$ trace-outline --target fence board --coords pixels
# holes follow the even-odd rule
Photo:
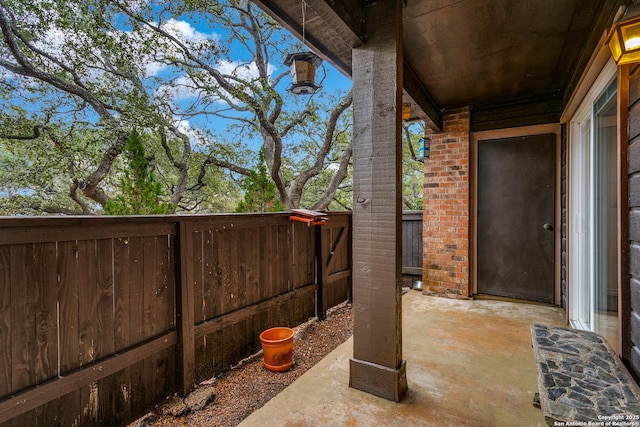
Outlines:
[[[0,342],[3,343],[0,347],[0,397],[5,396],[10,393],[12,380],[11,359],[12,348],[11,345],[11,288],[10,246],[6,245],[0,245]]]
[[[224,235],[222,230],[213,230],[212,235],[212,239],[211,256],[213,268],[212,279],[208,285],[211,289],[210,298],[210,302],[212,310],[206,318],[210,318],[224,313],[225,296],[224,270],[225,266],[222,258],[224,254],[221,252],[225,251],[224,244]]]
[[[12,378],[11,386],[12,392],[18,392],[36,383],[35,362],[35,304],[32,286],[28,282],[28,272],[33,262],[33,255],[29,247],[34,245],[13,245],[10,250],[11,268],[11,300],[11,317],[13,321],[11,331],[11,356]]]
[[[59,420],[61,426],[79,426],[82,418],[80,395],[80,390],[75,390],[71,392],[64,394],[59,398]]]
[[[121,425],[132,419],[135,415],[132,411],[131,380],[131,367],[127,367],[115,373],[113,377],[114,381],[115,399],[114,404],[116,409],[115,413],[114,424]]]
[[[109,425],[115,425],[117,407],[115,405],[116,398],[115,375],[111,375],[96,382],[96,388],[98,392],[97,396],[94,396],[97,407],[96,407],[98,423],[102,426]]]
[[[246,246],[250,244],[250,229],[240,229],[235,231],[235,236],[236,240],[234,246],[237,248],[236,253],[236,275],[238,283],[235,309],[243,307],[247,304],[247,266],[249,262],[247,255],[248,251]],[[246,343],[243,343],[243,349],[244,347]]]
[[[272,265],[270,258],[272,254],[270,245],[271,239],[269,239],[273,227],[260,227],[258,234],[259,234],[259,245],[260,272],[259,275],[261,280],[260,289],[260,300],[263,300],[273,294],[272,275],[271,271]]]
[[[113,254],[113,239],[101,239],[96,242],[96,280],[95,284],[88,284],[95,287],[96,297],[96,317],[98,341],[100,345],[94,355],[94,359],[99,359],[113,354],[115,350],[115,334],[113,326],[115,322],[114,313]]]
[[[229,250],[229,281],[230,279],[229,293],[227,297],[228,304],[227,309],[228,311],[235,310],[239,307],[240,295],[242,292],[242,283],[240,273],[239,258],[240,260],[239,251],[239,230],[232,229],[228,231],[226,236],[227,242],[227,246]]]
[[[98,395],[97,382],[92,382],[88,384],[81,386],[79,390],[80,392],[80,402],[82,410],[82,414],[80,426],[83,427],[96,427],[99,425],[98,414],[98,404],[97,397]]]
[[[292,290],[290,277],[292,248],[289,243],[289,238],[292,224],[278,225],[277,250],[276,254],[278,262],[276,263],[277,267],[277,294],[283,293]]]
[[[189,240],[187,240],[187,244],[191,243],[192,249],[191,248],[192,260],[191,264],[193,272],[190,278],[194,285],[194,291],[193,304],[194,318],[196,322],[203,321],[208,317],[206,311],[207,297],[205,293],[205,274],[204,270],[205,264],[204,256],[209,253],[203,246],[208,241],[211,245],[211,236],[207,239],[204,232],[192,231],[189,236]]]
[[[156,254],[157,236],[144,237],[143,261],[143,289],[144,311],[144,338],[147,339],[155,335],[160,328],[157,316],[157,308],[155,305],[156,293],[157,289],[156,275],[158,267]],[[156,382],[155,373],[155,356],[151,356],[142,362],[142,395],[140,396],[145,407],[154,403]]]
[[[38,421],[38,425],[50,426],[54,426],[65,425],[60,422],[60,399],[56,398],[49,402],[36,409],[36,417]]]
[[[99,294],[97,292],[96,285],[97,277],[96,266],[95,240],[77,241],[76,246],[77,271],[79,279],[78,296],[79,303],[78,307],[79,325],[79,366],[81,367],[95,360],[96,353],[99,352],[99,343],[97,319],[96,320]],[[84,398],[87,394],[87,389],[82,392],[83,398],[83,405],[86,404]],[[79,273],[82,267],[82,274]]]
[[[130,339],[129,346],[143,341],[145,337],[144,324],[146,319],[144,311],[145,307],[144,302],[144,257],[145,237],[129,236],[127,245],[129,254],[128,265],[129,310],[129,337]],[[122,378],[128,388],[130,405],[134,413],[136,407],[140,407],[144,408],[145,398],[145,384],[143,374],[144,363],[140,361],[132,365],[129,370],[128,375]]]
[[[135,412],[135,408],[144,408],[146,401],[146,384],[144,376],[145,361],[139,361],[130,366],[130,386],[131,406]]]
[[[36,343],[37,347],[36,370],[36,383],[41,384],[58,376],[58,324],[57,305],[58,299],[56,253],[55,245],[51,243],[35,243],[34,248],[34,254],[37,258],[33,267],[34,275],[34,286],[36,294]],[[54,424],[58,417],[60,403],[58,398],[38,408],[36,418],[43,420],[45,425]]]
[[[261,295],[260,290],[261,286],[260,265],[260,249],[259,245],[260,233],[255,230],[250,230],[244,234],[243,238],[245,242],[246,270],[246,281],[245,283],[246,299],[245,305],[251,305],[261,300]]]
[[[197,253],[198,265],[197,277],[199,281],[198,292],[198,315],[195,321],[202,321],[214,316],[216,312],[216,307],[217,299],[215,294],[217,289],[216,283],[220,280],[218,270],[219,266],[218,257],[218,253],[217,234],[209,229],[196,234],[193,241],[199,241],[198,246],[194,246],[194,254]]]
[[[143,250],[143,309],[144,315],[143,319],[144,331],[143,338],[147,339],[155,334],[158,328],[154,304],[156,288],[156,273],[157,269],[156,258],[156,236],[144,237]]]
[[[66,332],[61,335],[59,363],[60,367],[60,374],[62,375],[75,369],[79,366],[78,354],[79,332],[79,325],[78,312],[79,308],[78,291],[79,287],[76,255],[77,251],[77,246],[75,241],[59,242],[58,247],[59,291],[59,329]],[[67,403],[71,405],[72,401]]]
[[[218,242],[220,246],[219,252],[219,259],[221,276],[220,277],[221,284],[220,288],[221,293],[217,295],[221,305],[220,309],[215,315],[222,315],[232,310],[231,305],[230,296],[232,292],[231,285],[232,287],[231,258],[230,249],[226,244],[228,237],[228,231],[224,230],[219,232]]]
[[[175,297],[175,265],[170,263],[171,256],[170,251],[172,247],[171,241],[175,237],[166,235],[155,237],[155,245],[156,269],[155,274],[153,299],[151,304],[155,312],[156,326],[153,336],[175,327],[174,317]]]
[[[175,388],[176,384],[175,377],[175,350],[170,348],[171,349],[166,349],[155,355],[155,370],[154,375],[156,379],[156,385],[154,399],[154,403],[161,401],[166,397],[170,395]]]
[[[128,240],[129,252],[128,275],[129,299],[129,317],[130,321],[129,328],[130,343],[135,343],[143,341],[145,337],[144,332],[144,325],[145,321],[144,308],[144,237],[130,237]]]
[[[155,378],[155,359],[157,356],[153,355],[146,359],[142,363],[142,395],[140,396],[143,400],[138,403],[139,406],[146,407],[151,407],[156,402],[155,397],[156,382],[158,378]]]
[[[129,248],[129,241],[125,238],[118,238],[113,240],[113,262],[114,310],[114,343],[115,351],[120,351],[130,346],[130,328],[131,324],[130,315],[130,278],[129,261],[130,257]]]
[[[57,376],[58,369],[57,339],[58,335],[57,312],[57,280],[56,249],[54,244],[47,243],[45,244],[34,244],[34,264],[30,270],[33,272],[33,284],[36,298],[35,315],[36,337],[37,354],[36,359],[36,382],[39,384]]]

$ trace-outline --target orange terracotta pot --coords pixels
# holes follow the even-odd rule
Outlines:
[[[263,363],[266,368],[275,372],[282,372],[290,369],[293,363],[293,341],[294,333],[293,329],[285,327],[276,327],[265,330],[259,336],[263,352]]]

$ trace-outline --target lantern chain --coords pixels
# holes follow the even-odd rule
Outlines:
[[[307,46],[306,45],[305,38],[305,33],[306,7],[307,5],[305,0],[302,0],[301,8],[302,16],[302,39],[303,45]]]

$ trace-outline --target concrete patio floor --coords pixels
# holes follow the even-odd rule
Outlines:
[[[530,324],[564,325],[564,311],[550,306],[487,300],[455,300],[425,296],[417,291],[411,291],[403,297],[403,356],[407,362],[407,378],[409,390],[402,402],[394,403],[348,387],[349,377],[348,368],[353,346],[352,338],[345,342],[286,389],[242,422],[242,427],[259,426],[468,426],[547,426],[540,410],[531,405],[537,388],[535,364],[531,345]]]

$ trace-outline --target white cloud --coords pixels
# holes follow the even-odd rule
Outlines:
[[[250,82],[257,80],[260,76],[255,62],[247,63],[241,61],[219,60],[215,67],[221,73],[226,76],[231,76],[235,78]],[[275,70],[275,67],[268,65],[267,76],[269,78]],[[245,90],[246,95],[253,95],[250,88],[248,86]],[[224,93],[227,98],[236,99],[228,93]],[[224,102],[221,99],[220,102]]]
[[[143,71],[145,77],[154,77],[158,75],[162,71],[168,67],[167,65],[157,61],[154,61],[149,58],[144,62],[144,66]]]
[[[160,25],[160,28],[180,41],[188,45],[196,55],[202,49],[207,50],[211,45],[215,45],[219,40],[219,35],[215,33],[211,33],[207,34],[199,31],[189,22],[172,18]],[[142,62],[145,64],[144,71],[146,77],[153,77],[158,75],[169,66],[150,57],[145,57]],[[175,46],[171,47],[166,46],[168,56],[180,55],[179,49]],[[151,35],[152,30],[147,27],[144,31]],[[154,26],[158,26],[158,22],[151,22],[150,25]],[[132,36],[136,38],[141,36]]]
[[[192,131],[192,129],[189,120],[177,119],[175,125],[178,130],[183,133],[187,134]]]
[[[158,88],[157,95],[174,102],[195,98],[199,95],[200,90],[195,88],[195,86],[189,76],[183,74],[174,80],[171,85],[164,85]]]
[[[204,136],[202,134],[198,129],[192,128],[190,122],[187,120],[176,118],[174,124],[178,130],[180,132],[186,135],[188,138],[191,146],[195,148],[199,147],[203,145],[203,140]]]
[[[217,98],[214,92],[218,85],[214,78],[205,74],[200,74],[198,78],[200,79],[199,85],[196,85],[188,75],[183,75],[176,78],[169,84],[162,85],[156,90],[155,95],[169,102],[178,103],[182,101],[195,99],[200,96],[206,97],[210,101],[221,103],[227,103],[221,98],[234,99],[239,102],[235,97],[231,96],[228,92],[221,90],[221,96]],[[254,61],[249,63],[240,61],[220,60],[215,65],[215,69],[219,71],[223,76],[228,76],[249,82],[259,79],[259,72]],[[271,76],[276,69],[273,65],[268,65],[268,76]],[[249,86],[244,90],[249,95],[253,95]],[[208,91],[197,88],[196,86],[212,88]],[[237,84],[233,80],[231,84]]]
[[[240,61],[220,60],[216,65],[216,69],[225,75],[233,76],[245,80],[254,80],[259,78],[259,72],[255,62],[245,63]],[[276,68],[270,64],[269,65],[267,71],[268,76],[270,77]]]
[[[5,69],[0,67],[0,81],[6,81],[13,80],[17,78],[17,75]]]
[[[214,34],[207,34],[197,31],[189,22],[182,20],[177,20],[172,18],[161,24],[161,29],[162,29],[180,40],[193,43],[211,41],[215,42],[219,38]]]

